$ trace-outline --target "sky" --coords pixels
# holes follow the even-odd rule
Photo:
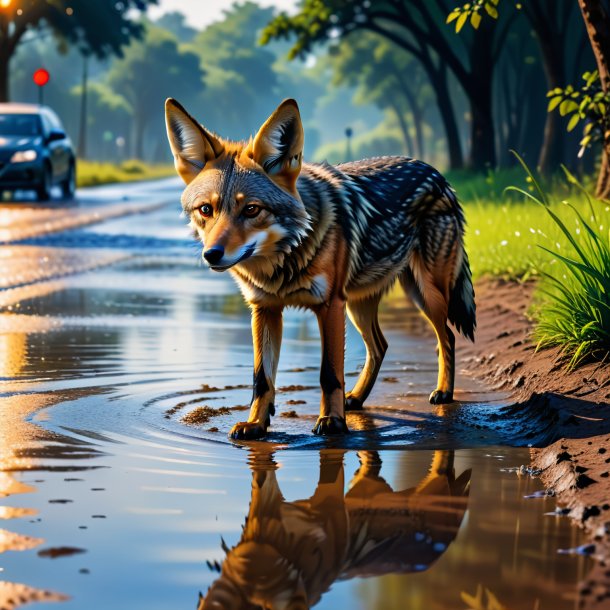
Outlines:
[[[177,11],[184,13],[190,25],[199,29],[215,21],[221,19],[223,11],[229,8],[234,4],[234,0],[159,0],[158,5],[150,8],[148,12],[151,17],[155,19],[161,15],[168,12]],[[292,10],[296,5],[298,0],[260,0],[259,3],[263,6],[274,6],[281,10]]]

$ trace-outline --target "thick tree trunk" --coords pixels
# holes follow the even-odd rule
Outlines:
[[[559,112],[549,112],[546,118],[543,142],[538,162],[539,171],[544,175],[549,175],[558,169],[563,160],[565,132]],[[563,51],[563,40],[558,44],[545,44],[541,41],[542,54],[544,59],[544,67],[547,79],[547,86],[549,90],[566,85]]]
[[[476,170],[482,170],[489,167],[494,168],[496,164],[495,137],[495,129],[492,112],[491,104],[492,100],[491,91],[491,87],[486,84],[481,84],[481,88],[475,94],[470,96],[471,112],[472,121],[471,126],[471,150],[469,162],[469,167]]]
[[[464,168],[464,163],[459,133],[452,101],[450,96],[445,66],[441,65],[438,70],[433,71],[427,70],[431,84],[434,90],[440,115],[443,125],[446,137],[448,149],[449,166],[452,170]]]
[[[607,13],[599,0],[578,0],[599,72],[602,89],[607,94],[610,90],[610,20]],[[605,199],[610,198],[610,129],[606,126],[604,130],[604,138],[602,150],[602,162],[597,184],[596,196]]]
[[[10,102],[9,79],[9,68],[8,70],[9,59],[4,57],[0,56],[0,103]]]
[[[610,199],[610,139],[606,137],[603,144],[602,157],[600,171],[598,178],[596,190],[596,197],[600,199]]]
[[[525,14],[534,30],[543,60],[543,66],[547,83],[547,90],[566,86],[565,38],[560,35],[565,25],[556,25],[556,16],[552,13],[563,7],[553,7],[550,11],[542,0],[532,0],[525,10]],[[558,112],[549,112],[546,117],[543,142],[538,161],[538,169],[544,175],[549,175],[558,169],[563,160],[565,141],[565,129],[562,123],[562,119]],[[570,15],[568,11],[564,16],[566,22]],[[566,6],[569,11],[572,4],[572,0]]]
[[[470,55],[471,71],[466,79],[462,78],[460,81],[469,100],[471,112],[471,148],[469,165],[472,169],[479,170],[496,166],[495,133],[492,104],[493,98],[493,84],[494,62],[491,51],[493,47],[494,24],[484,23],[475,33]]]
[[[4,103],[10,101],[9,86],[10,88],[9,77],[9,64],[14,46],[8,38],[8,27],[6,21],[0,17],[0,103]]]

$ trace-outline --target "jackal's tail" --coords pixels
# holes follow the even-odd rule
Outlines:
[[[472,279],[467,253],[462,245],[462,251],[461,262],[454,285],[451,289],[448,307],[448,319],[454,325],[457,330],[467,338],[474,342],[474,332],[476,325],[476,309]]]

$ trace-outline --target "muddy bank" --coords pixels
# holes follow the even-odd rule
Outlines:
[[[536,425],[545,432],[542,437],[532,430],[532,468],[538,472],[549,493],[556,496],[565,513],[575,520],[588,532],[591,543],[577,550],[598,559],[597,566],[581,586],[580,608],[610,608],[610,569],[607,564],[610,553],[610,365],[588,364],[568,373],[559,357],[559,349],[550,349],[536,352],[535,343],[531,336],[532,324],[527,315],[535,286],[532,282],[522,284],[500,281],[487,281],[477,285],[478,325],[477,341],[474,346],[461,343],[462,369],[496,388],[510,391],[515,404],[501,410],[500,418],[520,420],[525,428]]]

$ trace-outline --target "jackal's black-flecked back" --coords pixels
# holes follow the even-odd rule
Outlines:
[[[314,226],[320,228],[320,219],[330,214],[341,227],[350,250],[347,292],[365,295],[372,291],[385,291],[403,271],[413,274],[419,294],[412,294],[416,300],[426,301],[425,287],[418,284],[418,270],[411,268],[416,253],[428,270],[442,268],[447,273],[451,273],[448,317],[458,331],[473,340],[476,323],[474,295],[468,259],[463,245],[464,217],[454,191],[439,172],[424,162],[404,157],[381,157],[333,166],[326,164],[304,164],[297,186],[305,207],[317,220]]]

